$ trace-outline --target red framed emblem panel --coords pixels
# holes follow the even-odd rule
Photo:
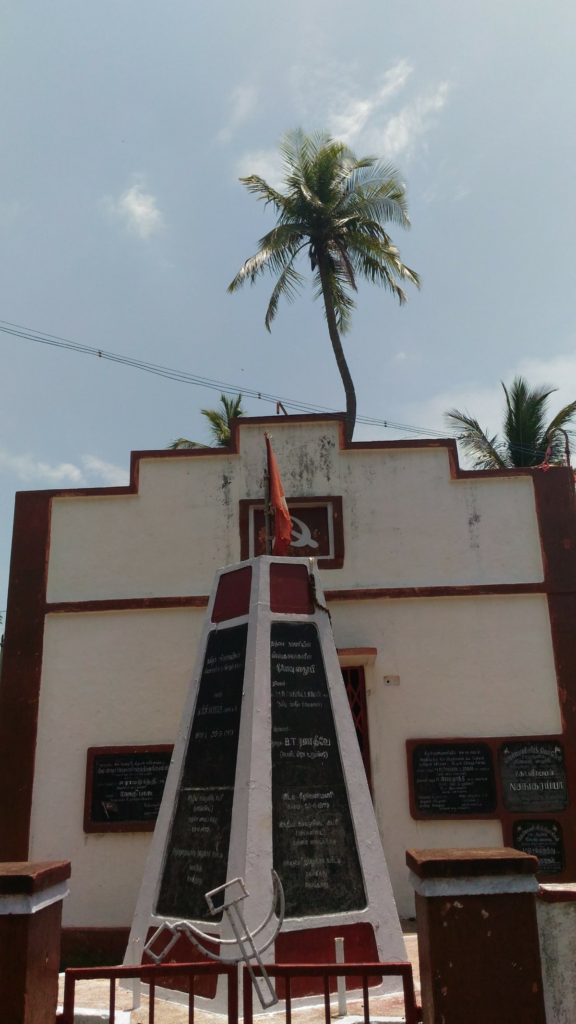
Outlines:
[[[325,569],[342,568],[344,559],[344,547],[342,513],[342,498],[338,496],[310,497],[286,497],[292,521],[292,542],[287,555],[295,557],[313,557],[318,560],[319,567]],[[265,554],[264,502],[260,499],[242,499],[240,503],[241,560]]]

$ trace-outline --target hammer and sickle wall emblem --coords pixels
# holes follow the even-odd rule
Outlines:
[[[314,549],[319,547],[318,543],[312,536],[309,526],[300,519],[291,514],[292,531],[291,542],[291,547],[297,548],[308,547]]]

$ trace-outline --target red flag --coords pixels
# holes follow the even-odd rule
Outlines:
[[[274,532],[273,553],[280,556],[286,555],[291,541],[292,525],[278,468],[277,461],[271,446],[269,436],[265,434],[268,467],[270,498],[270,504],[274,512]]]

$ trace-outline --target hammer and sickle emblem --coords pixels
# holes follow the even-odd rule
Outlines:
[[[292,515],[291,517],[292,529],[291,546],[296,548],[307,547],[315,549],[319,547],[318,542],[312,538],[311,532],[309,526],[300,519]]]

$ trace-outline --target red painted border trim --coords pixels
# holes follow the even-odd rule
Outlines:
[[[327,601],[346,601],[392,599],[402,599],[479,596],[521,594],[531,594],[546,593],[545,583],[521,583],[507,584],[494,584],[413,587],[361,588],[334,590],[326,589],[324,593]]]
[[[241,427],[253,425],[271,426],[279,421],[277,416],[247,418],[233,421],[229,448],[135,451],[130,454],[130,483],[124,487],[57,489],[17,493],[16,500],[3,664],[0,686],[0,860],[27,859],[33,783],[45,613],[50,612],[76,612],[169,607],[204,607],[208,597],[142,598],[124,600],[46,603],[46,570],[49,550],[51,499],[124,496],[138,493],[140,462],[152,459],[183,459],[228,457],[240,454]],[[508,593],[548,593],[552,634],[566,742],[567,769],[573,793],[576,776],[576,517],[572,471],[556,468],[546,472],[536,469],[469,471],[459,468],[456,442],[451,439],[426,439],[394,441],[345,442],[343,413],[284,417],[293,423],[337,423],[340,451],[443,449],[447,452],[451,479],[532,477],[546,574],[544,584],[517,584],[478,588],[404,588],[400,591],[376,590],[362,592],[365,599],[389,597],[432,597]],[[327,592],[327,600],[356,600],[356,591]],[[571,815],[571,834],[565,837],[576,846],[576,806]]]
[[[327,601],[338,602],[397,599],[438,598],[536,594],[546,594],[547,590],[545,583],[518,583],[516,584],[487,584],[472,586],[409,587],[397,588],[361,588],[324,591]],[[191,596],[151,597],[59,602],[46,603],[45,608],[46,614],[80,613],[139,610],[150,610],[166,608],[205,608],[209,600],[208,594]]]
[[[122,611],[173,608],[203,608],[207,606],[209,599],[208,595],[191,596],[154,597],[76,601],[46,603],[45,608],[45,614],[81,613],[115,611]]]

